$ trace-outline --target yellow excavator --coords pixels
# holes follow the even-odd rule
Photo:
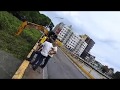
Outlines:
[[[63,45],[62,42],[61,42],[57,39],[57,35],[53,32],[52,31],[48,31],[47,28],[41,25],[40,25],[26,21],[23,21],[21,25],[19,26],[18,30],[15,34],[16,36],[17,34],[17,36],[21,34],[25,28],[33,28],[42,32],[43,34],[41,40],[40,38],[40,43],[41,43],[45,42],[47,38],[52,37],[52,39],[56,41],[59,47]]]

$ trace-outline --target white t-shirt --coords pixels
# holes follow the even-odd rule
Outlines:
[[[57,53],[57,46],[55,46],[54,48],[53,46],[53,51],[56,51]],[[54,54],[51,55],[49,54],[50,57],[53,57]]]
[[[46,57],[47,57],[49,52],[53,47],[52,43],[51,43],[47,41],[46,41],[42,44],[43,46],[41,52],[42,55]]]

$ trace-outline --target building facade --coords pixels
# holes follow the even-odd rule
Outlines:
[[[67,42],[65,45],[69,50],[73,51],[77,45],[80,39],[81,38],[77,35],[73,33],[72,33]]]
[[[90,37],[85,34],[86,35],[81,35],[81,36],[85,41],[88,45],[87,46],[84,51],[81,55],[81,56],[84,60],[85,58],[88,54],[94,45],[95,43]]]
[[[61,22],[60,24],[56,25],[56,26],[53,31],[53,33],[54,31],[56,35],[57,34],[59,40],[63,42],[64,45],[68,40],[70,36],[71,36],[73,32],[72,31],[72,26],[70,26],[72,25],[68,26]]]
[[[53,31],[55,34],[59,34],[62,29],[63,28],[65,24],[62,22],[58,24],[57,24],[53,30]]]
[[[72,30],[68,30],[68,31],[65,35],[62,41],[63,41],[63,44],[66,45],[66,44],[69,40],[70,38],[73,34]]]
[[[66,36],[68,35],[69,36],[68,32],[72,30],[71,29],[69,26],[65,25],[64,25],[58,35],[58,39],[63,42],[66,38],[67,40]]]
[[[80,39],[78,43],[75,47],[74,52],[75,55],[80,56],[83,52],[87,46],[87,44],[80,36]]]
[[[85,58],[90,50],[94,45],[95,43],[89,36],[85,34],[86,35],[76,35],[72,30],[72,25],[68,26],[61,22],[60,24],[59,22],[58,26],[57,24],[53,31],[57,34],[58,37],[57,37],[66,47],[68,49],[74,53],[75,55],[79,56],[84,59],[85,59]]]

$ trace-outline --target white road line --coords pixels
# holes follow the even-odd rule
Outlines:
[[[44,67],[43,69],[43,79],[45,79],[45,78],[44,75],[45,77],[44,72]]]

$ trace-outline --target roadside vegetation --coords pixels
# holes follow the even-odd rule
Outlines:
[[[3,50],[14,55],[16,57],[21,60],[23,60],[28,54],[39,38],[40,38],[41,34],[38,30],[32,29],[24,29],[23,34],[22,32],[19,36],[15,36],[15,34],[19,26],[21,25],[22,21],[15,16],[11,13],[6,11],[0,11],[0,50]],[[48,21],[47,25],[49,23]]]

